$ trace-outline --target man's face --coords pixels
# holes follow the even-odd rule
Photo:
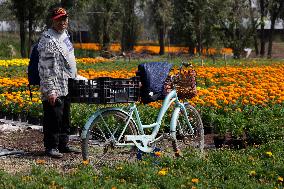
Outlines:
[[[66,28],[67,30],[68,24],[68,17],[64,16],[61,17],[57,19],[53,20],[53,25],[52,25],[55,30],[60,33],[62,33]]]

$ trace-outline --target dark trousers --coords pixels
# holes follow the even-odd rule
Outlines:
[[[67,97],[59,97],[62,103],[60,104],[57,103],[55,106],[51,106],[49,102],[47,101],[43,101],[43,110],[44,114],[43,123],[44,143],[44,147],[47,149],[58,148],[56,149],[61,148],[66,146],[69,140],[70,126],[70,99]]]

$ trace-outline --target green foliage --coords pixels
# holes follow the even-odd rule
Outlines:
[[[71,107],[71,123],[72,127],[80,128],[84,128],[83,127],[87,121],[90,116],[94,113],[97,107],[93,105],[83,104],[77,104],[73,103]]]
[[[87,57],[92,58],[96,57],[100,54],[98,52],[91,50],[79,49],[75,49],[74,51],[76,59],[77,58],[83,58]]]
[[[223,7],[219,5],[219,1],[207,1],[181,0],[183,1],[177,0],[174,3],[173,16],[174,20],[173,24],[173,28],[171,32],[175,36],[171,38],[175,43],[187,45],[190,49],[191,53],[193,53],[193,48],[196,47],[198,52],[204,48],[208,47],[213,45],[215,47],[219,45],[219,41],[217,40],[219,36],[218,18],[218,14],[226,11]],[[197,46],[193,45],[196,44]]]
[[[246,126],[248,141],[250,143],[262,144],[267,142],[271,140],[276,140],[283,139],[284,135],[283,122],[284,121],[283,116],[281,116],[283,113],[283,106],[278,105],[272,107],[262,108],[252,107],[249,109],[245,110],[245,115],[248,116],[248,121]]]
[[[157,39],[158,37],[160,47],[160,51],[159,54],[162,55],[164,54],[165,48],[165,36],[168,32],[168,30],[172,25],[173,21],[172,16],[173,5],[171,0],[155,0],[153,1],[148,1],[148,8],[149,6],[151,16],[150,17],[150,23],[154,23],[157,34]]]
[[[53,187],[62,188],[110,188],[114,187],[119,188],[193,188],[191,187],[203,188],[282,188],[282,183],[281,178],[283,178],[284,172],[283,165],[284,161],[283,156],[283,141],[271,141],[263,145],[236,151],[230,150],[213,150],[207,151],[204,157],[200,157],[195,151],[189,151],[184,154],[184,158],[177,159],[165,157],[156,158],[150,157],[145,157],[142,161],[127,163],[117,164],[111,167],[104,167],[99,170],[94,169],[91,165],[78,165],[71,173],[59,173],[51,168],[47,168],[41,165],[35,165],[31,172],[23,173],[19,173],[15,175],[10,175],[0,170],[0,186],[3,188],[49,188]]]
[[[283,116],[284,112],[283,109],[283,105],[276,105],[265,108],[254,106],[247,106],[243,111],[233,110],[233,109],[225,111],[219,110],[217,111],[213,109],[200,107],[201,111],[202,119],[205,126],[213,126],[214,132],[217,134],[223,135],[228,132],[235,138],[241,138],[246,140],[249,145],[256,144],[263,144],[269,141],[274,140],[280,140],[284,138],[284,129],[283,124],[284,120]]]
[[[237,1],[233,1],[227,0],[225,1],[218,1],[218,7],[222,6],[227,8],[222,10],[224,11],[217,12],[217,25],[220,29],[219,34],[220,40],[223,41],[225,47],[229,47],[233,49],[234,56],[239,59],[242,52],[245,47],[250,45],[252,35],[256,26],[249,25],[249,24],[245,25],[243,21],[244,18],[249,18],[249,5],[246,0]]]
[[[89,16],[88,20],[91,30],[94,35],[95,39],[94,38],[95,41],[100,43],[101,44],[103,49],[107,50],[111,42],[120,40],[118,33],[120,33],[121,23],[121,15],[123,14],[120,14],[121,8],[121,2],[117,0],[101,1],[103,0],[97,0],[93,1],[90,9],[92,14]]]
[[[16,56],[12,58],[20,58],[20,48],[19,37],[16,35],[12,33],[5,32],[1,32],[3,33],[0,33],[0,39],[1,37],[0,44],[0,58],[2,59],[6,59],[11,58],[11,48],[9,48],[9,45],[12,45],[16,53]]]
[[[8,67],[0,67],[0,77],[6,77],[10,78],[21,77],[27,77],[26,70],[26,66],[10,66]]]
[[[228,122],[228,129],[231,133],[234,138],[243,138],[245,129],[247,125],[247,121],[248,122],[244,114],[237,112],[232,112],[230,115],[230,120]]]
[[[121,40],[121,47],[122,51],[130,51],[134,49],[134,45],[136,44],[139,34],[139,22],[138,17],[135,12],[136,4],[137,2],[139,5],[139,1],[137,0],[124,0],[122,3],[122,16],[123,14],[122,21]]]
[[[21,56],[24,57],[28,57],[26,50],[29,49],[32,44],[32,41],[34,41],[34,35],[36,27],[43,23],[45,23],[45,16],[47,15],[47,11],[49,7],[51,4],[56,2],[57,1],[37,0],[28,0],[30,1],[25,0],[21,1],[15,0],[11,0],[10,3],[10,8],[20,26],[20,34],[21,52]],[[29,30],[28,35],[29,33],[28,43],[26,43],[26,37],[27,29]],[[26,23],[26,22],[28,22],[28,28]]]
[[[262,1],[256,2],[261,6],[256,9],[250,7],[250,1],[242,0],[238,1],[226,0],[201,0],[197,1],[191,0],[154,0],[150,1],[146,0],[126,0],[122,1],[114,0],[79,0],[81,1],[69,0],[56,1],[54,0],[10,0],[0,2],[0,10],[7,10],[0,13],[1,20],[17,20],[21,26],[21,39],[22,43],[21,50],[22,56],[26,55],[25,51],[35,39],[34,33],[36,28],[43,28],[48,9],[53,3],[60,4],[67,8],[70,14],[70,18],[76,22],[69,31],[81,31],[87,25],[91,32],[90,41],[100,42],[106,50],[111,42],[120,42],[123,50],[133,50],[133,47],[139,39],[146,40],[159,40],[161,47],[165,45],[161,41],[169,34],[170,43],[189,46],[192,54],[195,47],[199,53],[203,48],[224,46],[233,48],[235,56],[239,58],[244,47],[252,46],[253,41],[256,45],[258,41],[256,30],[260,23],[264,23],[264,19],[269,14],[272,22],[279,18],[283,18],[283,1],[279,0]],[[271,54],[273,32],[270,32],[269,40],[270,39],[269,51],[271,56]],[[155,26],[159,35],[152,34],[153,26]],[[25,39],[26,31],[30,31],[27,44]],[[265,42],[264,35],[260,35],[261,43]],[[264,55],[263,46],[261,54]]]
[[[225,135],[227,132],[228,128],[229,118],[224,116],[225,115],[215,115],[215,117],[213,117],[213,125],[215,133],[222,136],[226,136]]]

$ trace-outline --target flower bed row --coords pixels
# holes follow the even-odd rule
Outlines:
[[[29,59],[9,59],[5,60],[0,60],[0,66],[6,67],[13,66],[27,66],[29,62]],[[92,64],[104,62],[108,62],[112,61],[112,60],[101,57],[97,57],[95,58],[78,58],[77,57],[76,62],[80,64],[80,63],[85,64]]]
[[[272,134],[265,136],[268,128],[273,132],[277,129],[281,130],[281,123],[279,118],[275,121],[271,121],[278,111],[283,110],[284,94],[284,85],[283,81],[284,71],[284,65],[280,62],[276,62],[272,64],[259,64],[255,61],[250,64],[235,66],[218,67],[208,66],[195,66],[198,76],[198,95],[192,99],[190,99],[190,103],[194,105],[200,110],[205,127],[213,128],[216,133],[223,134],[228,132],[237,137],[243,136],[244,133],[251,136],[255,136],[254,142],[260,143],[266,141],[271,138],[281,138],[283,134],[281,131],[278,135]],[[28,82],[26,77],[14,77],[8,70],[6,74],[10,74],[10,77],[0,77],[0,89],[2,93],[0,97],[0,111],[6,114],[25,114],[31,117],[42,117],[42,112],[40,94],[37,88],[33,89],[33,101],[30,100],[30,96],[27,87]],[[136,69],[116,69],[112,71],[105,65],[105,71],[98,71],[95,66],[79,70],[79,74],[87,78],[104,77],[127,78],[135,75]],[[95,105],[90,105],[74,104],[72,107],[72,124],[76,127],[82,127],[88,117],[99,106]],[[153,122],[161,105],[161,101],[151,103],[147,106],[140,105],[142,118],[146,121]],[[264,120],[261,122],[258,114],[263,111],[271,117],[266,117],[268,121]],[[15,62],[10,64],[12,68],[21,65],[19,60],[15,60]],[[275,110],[275,113],[270,113]],[[169,116],[165,118],[168,120]]]
[[[231,55],[232,53],[232,49],[230,48],[223,48],[219,49],[213,48],[204,48],[201,53],[204,55],[214,55],[218,54],[225,55]],[[159,46],[149,45],[136,45],[138,46],[134,46],[134,51],[139,53],[148,52],[154,54],[159,54],[160,48]],[[78,49],[88,50],[92,50],[97,51],[101,50],[101,48],[100,44],[96,43],[77,43],[73,45],[75,46],[74,47]],[[189,52],[189,48],[187,47],[181,47],[171,46],[166,48],[165,47],[165,52],[168,53],[187,53]],[[119,52],[121,51],[121,47],[120,44],[115,43],[110,45],[109,50],[115,52]],[[193,50],[194,54],[198,53],[197,52],[197,50],[195,47]]]
[[[196,70],[198,74],[198,95],[189,101],[195,105],[208,107],[229,109],[233,106],[235,108],[240,108],[240,112],[246,105],[257,105],[266,106],[270,104],[280,104],[284,102],[284,85],[283,81],[284,73],[284,65],[277,65],[273,66],[265,66],[249,68],[239,67],[223,67],[219,68],[209,67],[197,67]],[[92,69],[86,70],[79,70],[79,74],[87,78],[104,77],[126,78],[133,77],[135,74],[136,70],[126,71],[128,70],[119,70],[110,72],[108,71],[101,71],[99,72]],[[0,78],[0,88],[6,88],[7,91],[12,88],[14,92],[18,88],[25,87],[28,83],[27,78]],[[162,104],[159,102],[150,103],[151,105],[158,108]],[[18,95],[18,93],[13,93],[14,95]],[[21,95],[16,98],[21,98]]]

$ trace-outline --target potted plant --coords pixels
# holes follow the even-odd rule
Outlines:
[[[40,124],[40,120],[43,115],[42,104],[40,103],[32,102],[34,103],[30,104],[27,118],[28,123],[36,125],[39,125]]]
[[[23,103],[19,105],[21,106],[21,111],[19,117],[20,115],[20,121],[23,122],[27,122],[28,115],[30,108],[31,105],[29,105],[33,102],[30,102],[30,99],[25,99]]]
[[[20,112],[21,114],[22,108],[20,102],[15,102],[17,101],[11,103],[11,107],[12,119],[15,121],[19,121],[20,117]]]
[[[5,114],[4,109],[5,111],[5,104],[4,106],[5,102],[5,98],[4,97],[0,97],[0,119],[4,119],[5,118]]]
[[[214,112],[210,111],[211,110],[207,111],[205,110],[201,115],[204,128],[204,134],[212,134],[214,132],[213,125],[213,119],[216,115],[215,116]]]
[[[214,131],[215,135],[213,138],[214,142],[216,148],[221,148],[225,144],[227,129],[227,119],[226,117],[222,115],[219,115],[215,117],[213,123],[214,127]]]
[[[5,119],[8,120],[12,120],[13,116],[12,113],[13,105],[11,101],[6,101],[5,106]]]
[[[232,136],[231,143],[233,148],[235,148],[240,149],[245,147],[246,146],[245,135],[245,130],[247,123],[247,121],[243,115],[244,114],[238,113],[236,113],[231,116],[230,129],[230,131]]]

